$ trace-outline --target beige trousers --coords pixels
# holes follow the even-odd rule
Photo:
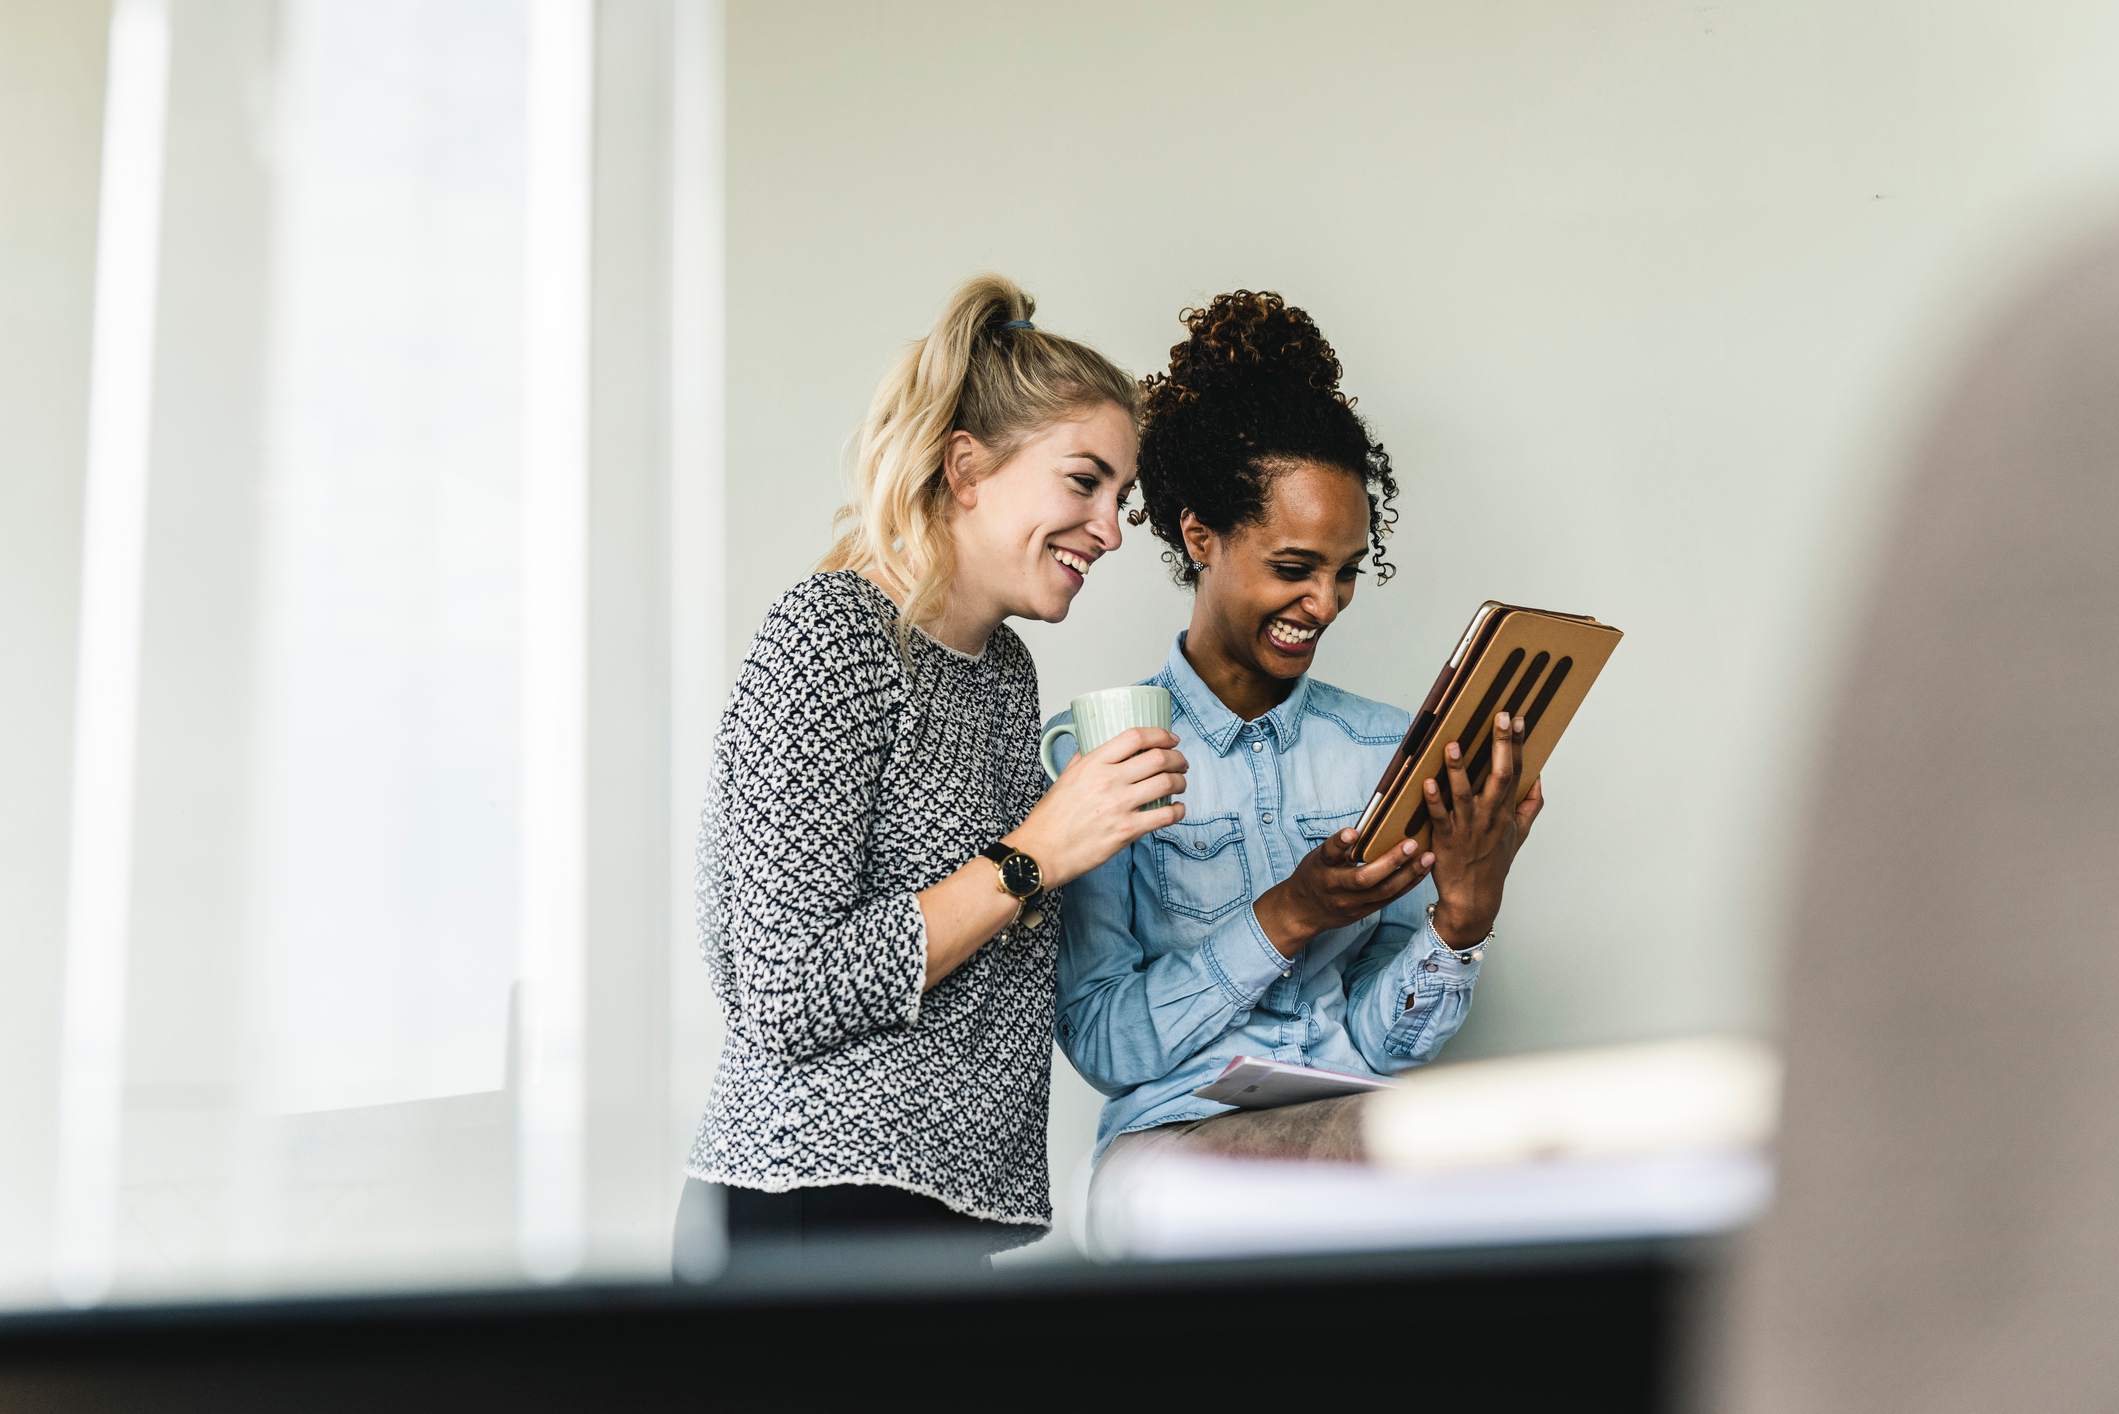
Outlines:
[[[1116,1201],[1128,1177],[1166,1158],[1211,1156],[1237,1159],[1365,1163],[1369,1157],[1362,1139],[1363,1106],[1373,1094],[1358,1094],[1263,1110],[1239,1110],[1202,1120],[1180,1122],[1120,1135],[1107,1147],[1092,1177],[1088,1206],[1093,1229],[1104,1204]]]
[[[1368,1095],[1358,1094],[1262,1110],[1239,1110],[1202,1120],[1175,1123],[1119,1136],[1107,1149],[1102,1162],[1109,1163],[1122,1152],[1137,1153],[1168,1151],[1236,1158],[1365,1162],[1367,1157],[1361,1138],[1361,1107]]]

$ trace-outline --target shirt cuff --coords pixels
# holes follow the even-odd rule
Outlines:
[[[1429,924],[1423,923],[1407,956],[1413,967],[1405,989],[1408,994],[1437,985],[1468,987],[1476,983],[1488,945],[1483,941],[1461,951],[1451,948],[1441,940]]]
[[[1289,975],[1294,963],[1275,948],[1256,918],[1254,907],[1249,904],[1207,939],[1200,949],[1211,974],[1226,995],[1241,1009],[1253,1007],[1272,984]]]

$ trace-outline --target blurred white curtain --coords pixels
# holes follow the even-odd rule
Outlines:
[[[112,907],[123,970],[98,986],[97,1016],[120,1016],[119,1081],[81,1111],[110,1132],[83,1223],[81,1299],[629,1272],[665,1271],[683,1147],[672,1092],[701,1093],[703,1073],[673,1084],[672,987],[696,981],[688,937],[672,946],[672,898],[688,878],[673,723],[696,733],[717,633],[672,610],[670,560],[719,518],[712,465],[673,504],[673,428],[698,462],[718,452],[718,427],[671,411],[672,283],[688,268],[695,306],[718,318],[718,261],[672,250],[676,188],[690,188],[688,232],[718,243],[718,163],[679,173],[672,161],[673,85],[718,84],[718,68],[673,52],[672,41],[719,53],[719,8],[692,0],[551,0],[544,12],[516,0],[219,0],[170,7],[164,156],[139,583],[137,766],[114,800],[133,842],[132,880]],[[563,244],[573,314],[547,370],[570,403],[569,495],[542,503],[544,555],[527,550],[536,419],[526,385],[536,292],[531,137],[540,130],[570,162],[562,199],[594,245]],[[66,1245],[43,1238],[0,1252],[0,1303],[48,1297]],[[574,877],[568,906],[535,914],[525,838],[560,841]],[[63,938],[53,931],[0,973],[54,1010]],[[21,1069],[56,1114],[66,1048],[54,1029],[32,1033]],[[544,621],[571,627],[557,683],[525,661]],[[567,752],[531,751],[527,709],[557,701]],[[23,1166],[56,1175],[55,1126],[23,1125]],[[525,1002],[525,960],[562,979],[556,1014]],[[688,369],[720,345],[717,331],[685,331]],[[542,69],[530,52],[537,14],[563,21],[547,30]],[[46,734],[63,759],[79,709]],[[531,917],[547,921],[535,960],[524,942]],[[569,788],[529,800],[525,777]],[[533,578],[565,559],[565,583]],[[92,134],[71,150],[93,168]]]
[[[383,1104],[501,1087],[517,923],[520,694],[525,10],[510,0],[435,4],[288,0],[283,8],[271,148],[273,252],[256,719],[258,955],[270,968],[257,1012],[266,1025],[270,1108],[286,1111]]]

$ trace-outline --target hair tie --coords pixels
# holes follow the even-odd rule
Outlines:
[[[1029,319],[1014,319],[1005,323],[1002,327],[1008,330],[1022,329],[1027,330],[1035,330],[1034,324]]]

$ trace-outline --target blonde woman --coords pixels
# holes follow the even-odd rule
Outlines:
[[[1183,818],[1183,806],[1138,807],[1183,789],[1185,764],[1169,732],[1136,730],[1088,755],[1048,791],[1038,762],[1039,700],[1034,663],[1006,619],[1064,620],[1099,559],[1120,546],[1120,518],[1135,481],[1137,390],[1130,377],[1088,347],[1034,327],[1032,300],[1007,280],[984,276],[966,283],[880,386],[862,430],[843,531],[819,570],[783,595],[754,638],[722,720],[700,851],[700,923],[712,984],[727,1009],[728,1034],[694,1147],[678,1227],[677,1270],[686,1272],[720,1185],[733,1253],[873,1231],[932,1234],[974,1258],[1037,1238],[1051,1224],[1045,1139],[1061,888],[1149,832]]]

